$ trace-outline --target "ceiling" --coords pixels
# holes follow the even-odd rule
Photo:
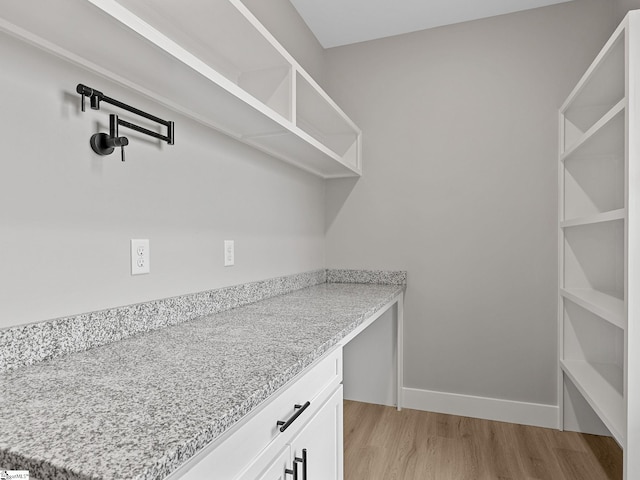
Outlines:
[[[290,0],[324,48],[328,48],[380,38],[483,18],[561,3],[572,0]]]

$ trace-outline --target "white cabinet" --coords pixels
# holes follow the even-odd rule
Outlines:
[[[303,448],[307,453],[308,480],[342,480],[342,348],[338,347],[327,354],[263,404],[250,413],[236,425],[189,460],[168,478],[172,480],[258,480],[294,479],[291,474],[284,478],[285,469],[293,470],[295,458],[303,458]],[[302,461],[297,461],[300,480],[304,480]]]
[[[319,409],[288,442],[285,448],[276,453],[274,458],[273,448],[266,449],[236,480],[278,480],[282,479],[291,480],[295,478],[301,480],[343,480],[343,403],[342,388],[341,384]]]
[[[640,368],[640,332],[637,325],[640,317],[640,147],[637,137],[640,108],[638,101],[640,83],[640,12],[636,11],[628,14],[560,109],[559,196],[559,350],[560,378],[559,387],[560,427],[582,430],[599,429],[603,424],[624,450],[625,480],[640,478],[640,458],[632,453],[640,451],[640,389],[636,386]]]
[[[0,12],[0,29],[155,100],[167,107],[285,161],[324,178],[359,176],[361,172],[361,132],[357,127],[239,0],[55,0],[3,0]],[[176,125],[176,143],[180,142],[180,125]],[[74,91],[76,85],[69,85],[69,92]],[[101,90],[100,84],[89,86]]]

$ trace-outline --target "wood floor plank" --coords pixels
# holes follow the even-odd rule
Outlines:
[[[582,440],[593,455],[594,463],[598,466],[602,468],[603,475],[609,480],[617,480],[623,478],[623,457],[622,450],[612,438],[592,435],[583,435]]]
[[[515,445],[506,441],[507,439],[504,426],[500,423],[481,420],[481,425],[484,425],[484,435],[476,441],[482,442],[485,454],[483,456],[483,477],[488,479],[497,478],[501,480],[513,480],[520,471],[520,467]]]
[[[345,461],[345,480],[622,480],[622,451],[611,438],[580,434],[527,426],[405,409],[398,413],[394,408],[349,401],[344,403]]]

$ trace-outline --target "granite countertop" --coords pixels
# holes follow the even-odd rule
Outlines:
[[[129,338],[80,353],[71,354],[0,374],[0,469],[9,464],[30,471],[33,479],[161,479],[234,424],[399,294],[405,287],[398,285],[323,283],[237,308]]]

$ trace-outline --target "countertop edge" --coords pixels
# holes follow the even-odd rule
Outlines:
[[[69,354],[84,351],[137,335],[249,304],[311,286],[326,283],[350,283],[406,285],[407,272],[403,271],[340,269],[319,269],[300,273],[194,293],[123,306],[0,329],[0,373],[5,372]]]

